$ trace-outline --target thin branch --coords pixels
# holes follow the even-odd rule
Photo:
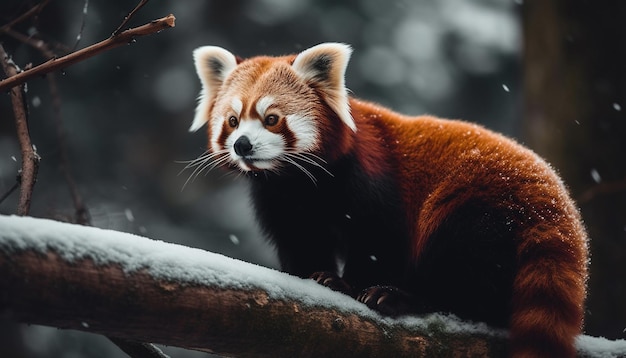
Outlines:
[[[83,14],[81,24],[78,35],[76,37],[76,41],[71,51],[75,51],[79,44],[82,37],[83,33],[85,27],[89,4],[89,0],[84,0],[83,10]]]
[[[20,184],[20,176],[18,175],[14,184],[9,190],[0,197],[0,204],[10,196],[13,192],[19,188]]]
[[[52,98],[53,116],[56,128],[56,132],[60,149],[60,168],[63,174],[69,189],[74,205],[75,211],[74,222],[83,225],[90,225],[90,214],[82,199],[71,171],[68,151],[61,113],[61,97],[57,85],[55,75],[52,73],[47,76],[50,93]],[[8,35],[38,50],[48,60],[55,58],[56,55],[45,42],[22,34],[10,28],[3,28],[2,31]]]
[[[42,2],[37,5],[36,5],[26,12],[12,20],[6,24],[1,27],[0,26],[0,31],[4,31],[6,29],[10,28],[19,23],[37,14],[46,6],[49,1],[50,0],[43,0]]]
[[[23,216],[29,213],[34,186],[36,182],[40,159],[31,140],[28,127],[28,114],[24,91],[24,86],[16,86],[10,89],[11,98],[15,119],[18,140],[20,145],[22,164],[20,186],[20,192],[17,211],[17,214]],[[17,65],[11,60],[0,43],[0,61],[6,75],[9,79],[18,75]]]
[[[148,0],[141,0],[133,10],[126,16],[125,17],[123,21],[118,27],[112,34],[112,37],[119,35],[122,30],[132,18],[135,14],[138,11],[145,5],[150,1]]]
[[[0,81],[0,91],[4,91],[19,85],[35,77],[41,76],[53,71],[62,69],[111,49],[133,42],[135,38],[156,33],[165,29],[175,27],[175,16],[169,15],[133,29],[126,30],[117,35],[85,48],[59,58],[55,58],[16,75]]]
[[[17,40],[30,46],[40,51],[47,60],[51,59],[56,57],[56,55],[44,41],[30,36],[27,36],[10,28],[2,28],[0,31],[12,37]]]
[[[69,190],[74,204],[75,212],[74,222],[83,225],[90,225],[90,217],[88,209],[85,205],[80,194],[72,174],[71,169],[62,118],[61,115],[61,99],[56,82],[56,76],[52,73],[47,76],[50,93],[52,98],[53,116],[56,128],[56,132],[59,143],[60,151],[60,168],[68,185]],[[35,39],[24,35],[9,28],[1,30],[8,35],[32,47],[41,52],[44,57],[49,60],[57,56],[44,41]]]
[[[44,41],[34,36],[27,36],[19,32],[12,29],[8,27],[5,28],[0,28],[0,33],[3,33],[42,52],[44,56],[48,60],[57,57],[56,53],[52,51],[50,45]],[[65,52],[70,50],[65,46],[61,44],[54,44],[54,47],[61,50]]]

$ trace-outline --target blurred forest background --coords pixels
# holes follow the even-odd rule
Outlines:
[[[216,170],[182,188],[190,172],[179,173],[184,166],[176,161],[193,159],[204,151],[206,140],[201,132],[188,134],[200,85],[193,68],[191,50],[203,45],[220,45],[241,56],[294,53],[324,41],[346,42],[355,47],[345,81],[355,95],[409,114],[429,114],[472,121],[514,137],[548,159],[563,176],[579,204],[591,236],[592,260],[586,334],[615,338],[626,338],[626,87],[626,5],[618,0],[593,1],[471,0],[347,0],[243,0],[221,1],[164,0],[151,2],[136,14],[129,26],[137,26],[171,13],[176,16],[176,27],[101,54],[56,73],[63,135],[72,175],[94,226],[124,231],[204,249],[272,267],[278,267],[273,250],[261,238],[250,211],[245,182],[224,179]],[[136,4],[132,1],[104,0],[51,0],[37,17],[14,26],[10,30],[48,42],[59,56],[107,38]],[[45,79],[35,79],[28,82],[31,136],[42,158],[31,215],[75,222],[74,204],[62,171],[63,144],[59,140],[52,94]],[[121,352],[103,337],[42,327],[19,325],[0,319],[0,347],[12,357],[124,357]],[[1,94],[0,99],[0,197],[14,185],[21,161],[9,95]],[[41,53],[1,28],[0,41],[19,66],[46,61]],[[3,0],[0,4],[0,27],[39,3],[34,0]],[[0,214],[15,214],[16,192],[0,204]],[[178,351],[176,357],[200,356],[204,354]]]

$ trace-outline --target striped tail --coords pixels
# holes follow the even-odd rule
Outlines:
[[[584,313],[584,302],[586,294],[587,262],[587,251],[586,238],[582,237],[584,230],[573,230],[563,233],[563,221],[560,225],[540,224],[525,234],[518,248],[518,271],[514,281],[510,329],[511,333],[511,356],[516,358],[527,357],[560,357],[564,358],[576,356],[575,339],[581,332]],[[570,217],[574,226],[580,226],[579,221]]]

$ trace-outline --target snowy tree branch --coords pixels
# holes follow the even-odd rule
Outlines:
[[[430,332],[421,327],[381,318],[350,298],[334,292],[313,283],[271,270],[209,253],[128,235],[115,239],[118,233],[73,225],[13,217],[0,217],[0,250],[0,309],[18,321],[91,332],[140,341],[147,341],[234,356],[393,356],[419,357],[436,353],[494,355],[504,349],[503,339],[489,334],[443,333],[444,324],[437,320],[430,323]],[[258,282],[258,275],[265,276],[264,282]]]
[[[78,330],[138,341],[146,341],[239,357],[375,356],[412,357],[439,356],[464,356],[498,357],[506,355],[506,341],[503,334],[481,325],[466,323],[450,317],[435,314],[420,318],[389,319],[381,317],[353,299],[320,286],[310,280],[302,280],[280,272],[208,252],[113,231],[26,217],[0,217],[0,311],[17,321]],[[583,336],[578,340],[581,357],[617,357],[626,355],[626,342]]]

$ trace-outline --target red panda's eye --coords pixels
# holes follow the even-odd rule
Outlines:
[[[229,126],[233,128],[237,127],[238,123],[238,119],[234,116],[230,116],[228,120]]]
[[[279,117],[276,115],[269,115],[265,117],[264,121],[265,125],[270,126],[276,125],[278,123]]]

